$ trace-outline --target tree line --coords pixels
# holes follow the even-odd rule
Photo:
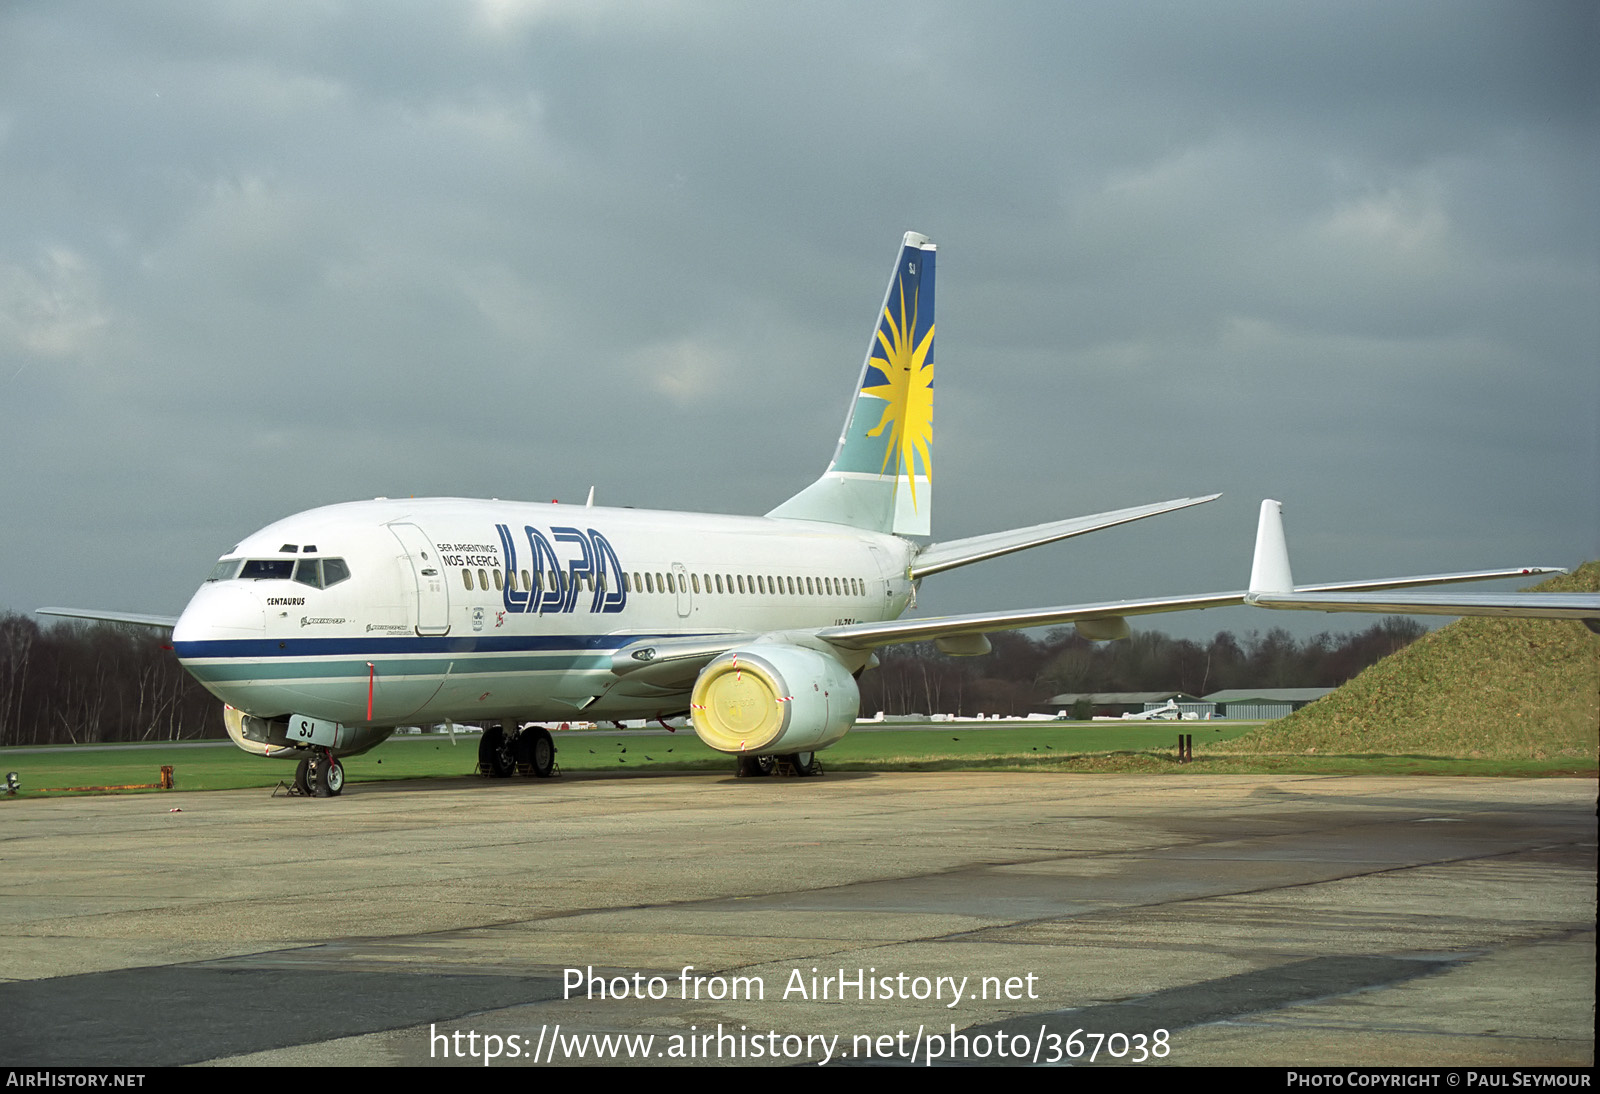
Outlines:
[[[1068,627],[1037,636],[1016,631],[990,635],[993,653],[979,657],[945,657],[930,643],[880,648],[880,664],[861,677],[862,712],[1022,715],[1046,707],[1054,694],[1177,690],[1200,696],[1224,688],[1336,686],[1426,632],[1413,620],[1391,616],[1356,634],[1322,634],[1300,642],[1281,629],[1238,636],[1224,630],[1204,644],[1147,630],[1117,642],[1089,642]],[[27,615],[0,614],[0,746],[13,745],[210,738],[224,736],[219,702],[196,683],[174,659],[168,634],[134,626],[65,622],[42,626]]]
[[[1071,628],[1055,628],[1038,638],[1020,631],[989,635],[993,653],[980,657],[950,657],[939,653],[932,642],[879,649],[880,665],[861,677],[862,712],[1022,715],[1047,708],[1052,695],[1144,691],[1179,691],[1198,696],[1229,688],[1335,687],[1426,633],[1426,627],[1407,617],[1386,617],[1361,632],[1342,634],[1322,633],[1301,642],[1281,628],[1238,635],[1223,630],[1207,642],[1173,638],[1159,631],[1140,631],[1119,642],[1090,642]]]
[[[193,680],[172,655],[169,634],[142,627],[66,622],[42,626],[26,615],[0,614],[0,745],[54,744],[187,739],[225,736],[218,701]]]

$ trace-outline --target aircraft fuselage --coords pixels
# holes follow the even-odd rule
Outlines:
[[[612,672],[615,651],[647,639],[740,633],[754,635],[896,618],[909,603],[911,543],[899,537],[807,521],[461,499],[381,499],[325,507],[281,520],[240,542],[193,598],[174,627],[174,649],[185,667],[213,694],[238,710],[268,720],[298,713],[356,728],[479,719],[631,719],[684,713],[692,680],[643,683]]]

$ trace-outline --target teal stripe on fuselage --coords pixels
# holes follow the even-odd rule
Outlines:
[[[517,674],[607,670],[611,664],[609,655],[564,653],[560,654],[422,656],[390,659],[376,658],[371,662],[377,677],[418,676],[511,673]],[[358,678],[364,682],[373,671],[366,660],[320,660],[274,658],[270,659],[234,659],[184,663],[188,671],[203,683],[222,683],[235,681]]]

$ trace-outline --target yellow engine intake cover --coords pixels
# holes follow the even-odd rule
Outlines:
[[[711,745],[725,751],[742,751],[761,748],[778,737],[786,724],[786,703],[777,683],[759,664],[744,658],[713,664],[701,675],[693,691],[691,714],[697,733]]]

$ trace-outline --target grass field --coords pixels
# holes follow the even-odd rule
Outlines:
[[[819,755],[826,771],[965,770],[1030,772],[1404,774],[1507,776],[1595,776],[1595,757],[1534,759],[1372,754],[1219,753],[1215,747],[1259,729],[1254,722],[1169,722],[1156,724],[1070,723],[982,728],[943,725],[927,729],[861,729]],[[19,772],[23,798],[63,792],[64,788],[156,783],[161,765],[173,765],[177,790],[202,790],[265,787],[292,780],[294,761],[253,757],[227,745],[179,744],[128,749],[12,749],[0,751],[0,769]],[[571,773],[617,772],[732,771],[732,760],[705,747],[689,730],[677,732],[556,733],[558,770]],[[461,735],[455,744],[437,736],[395,738],[369,753],[346,761],[347,779],[353,783],[414,778],[475,777],[477,736]],[[1193,735],[1195,762],[1179,764],[1176,746],[1179,732]]]
[[[1495,618],[1464,618],[1433,632],[1372,666],[1334,692],[1297,712],[1230,741],[1220,750],[1258,759],[1264,754],[1318,755],[1359,753],[1413,753],[1503,764],[1550,764],[1593,775],[1600,746],[1600,639],[1578,622]],[[1544,591],[1600,591],[1600,563],[1591,563],[1535,587]]]

